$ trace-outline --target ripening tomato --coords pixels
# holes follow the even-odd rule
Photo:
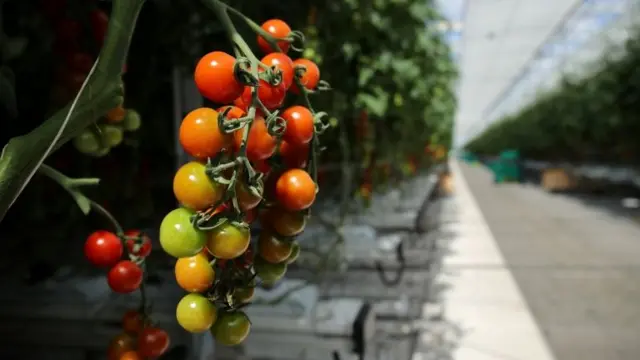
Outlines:
[[[228,104],[232,102],[242,94],[245,86],[236,79],[234,70],[236,63],[236,59],[232,56],[226,53],[218,51],[213,51],[203,56],[199,61],[195,68],[194,78],[197,88],[204,97],[213,102],[219,104]]]
[[[90,14],[90,23],[94,38],[99,47],[102,47],[108,30],[109,18],[107,14],[103,11],[99,9],[93,9]]]
[[[241,181],[236,182],[235,190],[236,196],[240,209],[245,212],[256,207],[260,202],[263,198],[261,196],[257,196],[251,192],[249,188],[246,184]]]
[[[111,232],[103,230],[92,232],[85,242],[84,251],[85,257],[93,264],[100,267],[111,267],[120,261],[124,251],[122,242],[117,235]]]
[[[94,58],[89,54],[81,52],[74,52],[67,57],[66,62],[67,60],[67,65],[70,69],[81,72],[81,73],[88,74],[93,66]]]
[[[160,226],[160,230],[159,239],[161,246],[165,252],[174,257],[178,258],[194,256],[202,250],[208,238],[205,233],[195,228],[191,222],[191,217],[195,213],[185,208],[177,208],[168,213],[163,220]]]
[[[204,292],[212,286],[215,279],[215,272],[209,261],[207,256],[200,253],[191,257],[179,258],[175,265],[174,272],[176,280],[179,286],[186,291],[191,292]]]
[[[124,135],[123,131],[121,127],[114,125],[106,124],[102,124],[98,126],[100,135],[102,139],[102,144],[103,144],[109,147],[114,147],[120,145],[124,139]]]
[[[292,251],[289,257],[285,261],[287,265],[294,263],[298,258],[300,254],[301,249],[299,243],[295,240],[292,244]]]
[[[269,162],[265,159],[265,160],[254,161],[253,164],[254,170],[255,170],[264,174],[268,173],[271,169]]]
[[[261,258],[259,255],[254,262],[254,268],[258,277],[260,277],[265,285],[274,285],[278,281],[285,275],[287,268],[286,262],[276,263],[278,264],[271,263]]]
[[[267,109],[272,110],[281,107],[286,96],[286,90],[285,83],[281,82],[276,85],[272,85],[264,80],[260,80],[258,88],[258,98]],[[234,102],[237,106],[247,110],[252,101],[252,87],[246,86],[238,101],[238,98]]]
[[[124,331],[129,334],[134,335],[138,334],[145,326],[145,322],[144,315],[140,313],[136,310],[129,310],[123,315],[122,322],[122,326]]]
[[[291,32],[291,29],[289,25],[283,21],[279,19],[272,19],[265,22],[261,25],[261,28],[268,33],[273,37],[277,39],[282,39],[288,37]],[[261,50],[265,53],[271,53],[275,51],[263,37],[259,36],[257,38],[257,42]],[[277,41],[277,45],[281,52],[285,53],[289,50],[290,44],[287,40],[280,40],[282,41]]]
[[[143,357],[136,351],[131,350],[124,353],[117,358],[117,360],[143,360]]]
[[[127,110],[122,106],[124,105],[119,105],[107,112],[105,116],[107,121],[111,123],[118,123],[122,122],[125,118]]]
[[[208,232],[206,246],[209,251],[215,258],[227,260],[236,258],[244,253],[250,245],[250,234],[249,229],[242,227],[235,226],[229,223],[226,223]]]
[[[241,311],[235,311],[231,312],[223,312],[212,327],[212,333],[217,341],[226,346],[233,346],[238,345],[244,341],[250,332],[251,324],[247,315]]]
[[[228,106],[223,106],[217,109],[216,111],[220,114],[221,114],[228,108],[230,109],[228,113],[226,115],[226,119],[238,119],[246,115],[246,111],[241,108],[236,106],[230,106],[226,105]]]
[[[138,289],[142,282],[143,278],[143,271],[138,265],[131,261],[127,260],[122,260],[113,267],[109,272],[107,276],[108,284],[113,291],[119,293],[129,293]]]
[[[314,119],[313,115],[309,109],[305,107],[296,105],[288,108],[283,112],[281,116],[286,122],[286,129],[282,139],[293,145],[299,146],[307,144],[310,142],[314,134]]]
[[[255,220],[257,216],[257,212],[256,208],[253,208],[246,211],[245,212],[245,216],[244,221],[249,224],[253,223]]]
[[[217,311],[215,305],[202,295],[193,293],[184,296],[177,305],[176,310],[176,318],[179,325],[187,331],[193,333],[200,333],[209,330],[216,321],[217,317]]]
[[[205,210],[212,206],[222,199],[224,192],[224,186],[213,181],[209,177],[206,173],[206,166],[199,162],[193,161],[185,164],[176,172],[173,182],[173,191],[176,198],[180,204],[195,211],[200,211]]]
[[[294,146],[284,140],[280,142],[279,153],[282,159],[284,165],[288,168],[302,168],[306,167],[308,161],[309,153],[309,144],[305,144],[300,146]]]
[[[222,132],[218,125],[218,112],[210,108],[202,107],[191,111],[182,121],[179,131],[179,140],[181,145],[188,154],[202,160],[216,156],[219,152],[230,144],[230,136]]]
[[[305,209],[311,206],[315,200],[317,187],[308,173],[300,169],[289,169],[279,177],[276,183],[276,197],[280,204],[286,209],[292,211],[297,211]]]
[[[137,343],[139,354],[147,358],[156,358],[164,354],[167,350],[170,343],[170,339],[168,333],[164,330],[153,327],[147,327],[140,332]]]
[[[258,241],[258,251],[261,258],[271,263],[280,263],[286,260],[291,255],[292,249],[291,242],[280,239],[274,234],[269,231],[265,231],[263,230],[260,235]]]
[[[274,67],[282,72],[282,80],[287,91],[290,88],[294,81],[294,71],[293,62],[290,57],[283,53],[271,53],[262,58],[261,62],[266,65],[270,67]]]
[[[113,338],[110,342],[108,348],[108,360],[120,360],[122,355],[126,353],[134,350],[135,346],[135,339],[127,333],[121,333]]]
[[[286,211],[275,208],[271,208],[264,212],[262,219],[263,224],[280,235],[287,237],[295,236],[301,233],[304,229],[306,225],[306,217],[303,213],[299,212]]]
[[[306,70],[300,78],[300,82],[306,89],[311,90],[316,88],[320,80],[320,71],[317,65],[313,61],[306,59],[302,58],[294,61],[294,69],[297,67],[304,67]],[[299,94],[300,90],[297,88],[297,84],[294,82],[290,89],[294,93]]]
[[[251,287],[239,287],[234,289],[233,293],[233,297],[237,303],[244,304],[244,303],[248,303],[253,299],[255,291],[255,288]]]
[[[264,160],[273,155],[276,149],[276,139],[269,134],[266,122],[263,117],[257,115],[249,131],[247,146],[247,156],[250,161],[255,162],[262,160]],[[236,131],[234,134],[234,148],[239,149],[241,145],[243,136],[243,131]]]
[[[144,233],[139,230],[128,230],[123,234],[127,237],[134,238],[138,238],[141,240],[137,241],[131,239],[127,239],[126,242],[127,249],[130,254],[140,257],[146,257],[150,254],[152,250],[152,246],[151,239]],[[137,249],[136,250],[136,245],[139,245]]]

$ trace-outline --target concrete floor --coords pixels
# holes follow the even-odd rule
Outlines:
[[[640,360],[640,226],[627,219],[595,207],[590,207],[576,199],[547,193],[535,187],[512,184],[494,185],[488,171],[481,167],[459,164],[460,170],[480,209],[499,252],[516,283],[536,323],[556,360]],[[505,354],[495,349],[494,355],[486,359],[517,360],[529,359],[543,360],[543,357],[531,357],[523,347],[519,354]],[[495,266],[479,260],[475,266],[476,282],[488,281],[480,277],[480,269]],[[515,345],[503,340],[502,348],[513,349]],[[523,344],[531,341],[522,338]]]

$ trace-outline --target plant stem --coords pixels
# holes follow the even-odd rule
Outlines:
[[[145,0],[114,0],[112,14],[105,43],[95,66],[95,72],[86,79],[82,89],[77,96],[73,103],[60,110],[34,130],[24,135],[13,138],[6,144],[0,156],[0,222],[47,156],[82,131],[96,119],[112,108],[122,103],[123,97],[120,77],[138,16]]]
[[[122,227],[112,214],[102,206],[93,200],[89,200],[92,208],[106,218],[111,224],[116,231],[119,238],[124,238],[124,230]]]
[[[98,185],[101,179],[97,178],[79,178],[81,179],[70,178],[48,165],[42,164],[38,170],[42,174],[50,178],[55,181],[63,187],[69,191],[74,187],[94,185]]]

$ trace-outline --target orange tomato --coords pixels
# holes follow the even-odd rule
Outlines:
[[[131,334],[136,334],[140,332],[145,325],[145,321],[142,314],[135,310],[129,310],[123,315],[122,324],[123,329],[126,333]]]
[[[225,223],[209,232],[206,247],[213,256],[219,259],[228,260],[236,258],[244,253],[248,248],[250,244],[250,233],[247,228],[239,227],[233,225],[229,223]]]
[[[181,145],[188,154],[202,160],[216,156],[221,151],[230,145],[231,136],[223,133],[218,126],[218,112],[212,109],[203,107],[191,111],[182,121],[179,131],[179,140]]]
[[[117,359],[120,360],[143,360],[143,356],[142,358],[136,351],[128,351],[124,353]]]
[[[205,210],[213,205],[221,199],[224,193],[224,186],[216,183],[211,180],[205,172],[205,165],[196,161],[192,161],[184,165],[176,172],[173,182],[173,189],[176,199],[184,206],[190,209],[197,211]]]
[[[280,156],[282,157],[283,164],[288,168],[304,168],[307,164],[308,159],[309,155],[309,146],[308,144],[297,146],[292,145],[286,141],[282,140],[279,149]]]
[[[212,286],[215,279],[215,272],[212,266],[210,265],[208,257],[200,253],[194,256],[178,259],[175,265],[174,272],[176,280],[179,286],[186,291],[191,292],[204,292]]]
[[[277,39],[285,38],[291,33],[291,29],[289,25],[283,21],[279,19],[272,19],[265,22],[261,25],[261,28],[272,36]],[[263,37],[259,36],[257,38],[257,42],[261,50],[265,53],[270,53],[274,52],[274,51],[266,40]],[[290,44],[288,41],[278,41],[277,44],[278,48],[284,53],[288,51]]]
[[[134,350],[135,344],[135,339],[130,335],[125,333],[121,333],[112,339],[108,347],[108,352],[107,350],[109,360],[120,360],[122,355],[126,353]]]
[[[277,200],[286,210],[297,211],[305,209],[311,206],[315,200],[317,186],[306,171],[299,169],[290,169],[285,172],[277,179],[275,192]]]
[[[267,261],[267,262],[275,264],[283,262],[292,254],[292,246],[291,242],[278,239],[276,235],[268,231],[262,231],[258,240],[258,252],[261,258]]]
[[[314,120],[313,115],[309,109],[305,107],[296,105],[285,109],[281,116],[286,121],[286,129],[282,139],[293,145],[301,146],[309,143],[314,135]]]
[[[246,212],[247,211],[254,208],[259,204],[262,199],[260,196],[257,196],[252,193],[247,185],[240,181],[237,181],[235,187],[238,204],[241,210]]]
[[[108,122],[115,123],[117,123],[123,121],[125,117],[126,113],[126,109],[121,105],[118,106],[112,109],[106,114],[106,118]]]
[[[320,71],[317,65],[313,61],[301,58],[294,61],[294,69],[297,67],[303,67],[306,69],[305,73],[301,76],[300,81],[303,86],[308,90],[312,90],[316,88],[320,80]],[[294,93],[299,95],[300,91],[297,87],[297,84],[294,82],[290,89]]]
[[[255,162],[266,159],[272,155],[273,155],[276,149],[276,139],[269,134],[266,122],[263,117],[256,115],[256,117],[249,132],[247,147],[247,156],[250,161]],[[234,134],[235,149],[240,149],[243,136],[243,131],[236,131]]]
[[[207,54],[201,58],[196,66],[194,74],[194,78],[197,88],[204,97],[217,104],[228,104],[241,95],[244,89],[244,85],[236,79],[234,69],[237,60],[232,56],[226,53],[218,51],[214,51]]]

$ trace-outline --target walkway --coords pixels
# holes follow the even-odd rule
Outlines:
[[[454,252],[444,259],[445,277],[452,287],[445,291],[445,317],[462,328],[465,333],[452,359],[461,360],[640,360],[640,226],[628,220],[570,198],[546,193],[538,188],[513,184],[494,185],[489,173],[483,168],[454,163],[453,170],[456,177],[459,237],[449,245]]]

